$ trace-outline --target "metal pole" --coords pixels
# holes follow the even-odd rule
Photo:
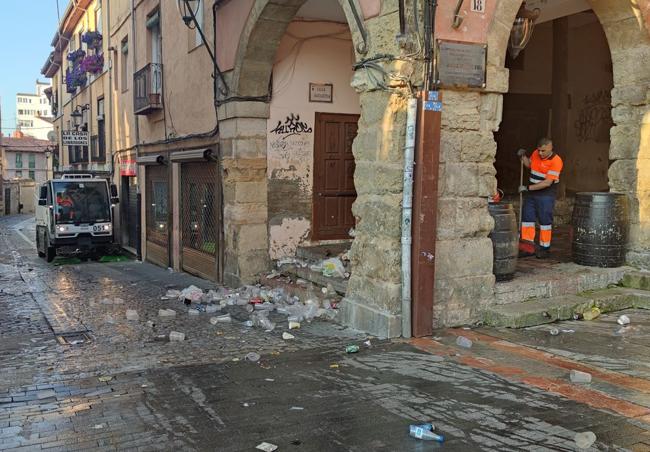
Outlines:
[[[403,187],[402,216],[402,233],[401,237],[402,251],[402,259],[401,263],[402,277],[402,315],[401,319],[402,323],[402,336],[406,338],[411,338],[411,304],[412,300],[411,291],[411,266],[412,256],[411,252],[412,240],[413,175],[415,141],[416,137],[417,119],[417,108],[418,102],[416,98],[412,98],[408,99],[407,112],[406,139],[405,145]]]
[[[523,203],[523,193],[519,191],[519,227],[518,234],[519,232],[519,237],[521,237],[522,215]],[[523,161],[520,156],[520,182],[519,186],[521,187],[523,184],[524,165]]]

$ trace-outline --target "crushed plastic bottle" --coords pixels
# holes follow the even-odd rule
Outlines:
[[[576,370],[571,370],[570,373],[570,378],[571,382],[576,383],[591,383],[592,379],[592,378],[591,374],[584,372],[583,372]]]
[[[619,325],[624,326],[630,324],[630,318],[626,315],[622,315],[618,317],[617,322]]]
[[[232,321],[230,314],[226,314],[219,316],[213,317],[210,319],[210,323],[214,325],[218,323],[227,323]]]
[[[175,317],[177,312],[172,309],[159,309],[158,313],[159,317]]]
[[[126,312],[126,316],[127,320],[131,321],[135,321],[139,320],[139,316],[137,311],[135,310],[128,309]]]
[[[440,435],[433,432],[433,427],[431,424],[431,430],[421,425],[410,425],[409,430],[410,436],[418,439],[430,441],[436,441],[441,443],[445,440],[443,435]]]
[[[357,345],[349,345],[345,347],[345,352],[349,354],[356,353],[360,352],[359,351],[359,346]]]
[[[205,307],[205,312],[208,313],[214,313],[220,310],[222,306],[211,304]]]
[[[184,341],[185,339],[185,335],[184,333],[172,331],[169,335],[169,341],[172,342],[179,341]]]
[[[473,342],[469,339],[463,336],[458,336],[456,343],[459,346],[465,348],[471,348],[473,344]]]
[[[291,340],[295,339],[295,336],[289,333],[285,332],[282,335],[282,339],[285,340]]]
[[[584,320],[590,321],[594,320],[599,317],[601,313],[600,309],[596,307],[592,307],[592,308],[584,312],[583,315]]]
[[[259,354],[254,352],[251,352],[247,354],[245,358],[248,361],[255,362],[259,361],[261,357]]]

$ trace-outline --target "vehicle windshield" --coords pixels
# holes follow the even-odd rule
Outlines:
[[[54,186],[56,221],[58,223],[89,223],[110,222],[110,208],[106,182],[102,181],[67,181],[65,182],[54,182]]]

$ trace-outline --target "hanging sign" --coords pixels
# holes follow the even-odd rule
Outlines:
[[[124,159],[120,164],[120,176],[137,176],[137,165],[135,159]]]
[[[86,131],[65,130],[61,132],[62,140],[62,145],[67,146],[89,146],[89,133]]]

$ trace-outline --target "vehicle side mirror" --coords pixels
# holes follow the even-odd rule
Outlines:
[[[111,203],[113,204],[117,204],[119,203],[119,199],[117,187],[115,184],[111,184],[110,186],[111,198]]]

